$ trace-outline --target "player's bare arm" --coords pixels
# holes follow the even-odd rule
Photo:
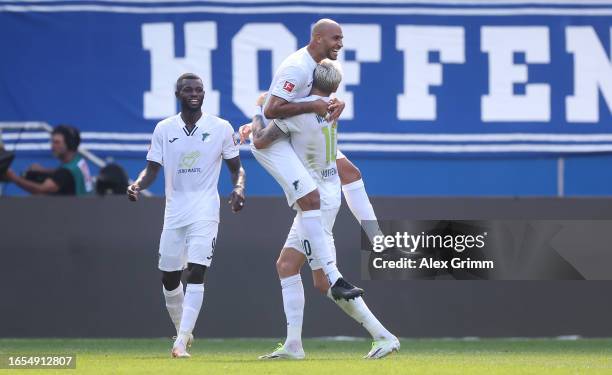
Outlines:
[[[264,109],[264,114],[267,119],[286,118],[306,113],[316,113],[322,116],[326,116],[328,112],[328,103],[322,100],[318,100],[309,102],[297,102],[299,103],[289,102],[282,98],[272,95],[271,95],[269,100]]]
[[[231,194],[228,202],[231,207],[233,212],[237,212],[241,210],[244,206],[245,196],[244,192],[246,180],[246,175],[244,170],[241,165],[241,162],[239,156],[231,159],[226,159],[225,162],[230,172],[232,181],[234,188]]]
[[[143,171],[139,175],[136,181],[132,185],[128,186],[127,193],[128,199],[131,201],[137,201],[139,196],[140,191],[148,188],[155,180],[159,171],[162,167],[159,163],[151,161],[147,161],[147,165]]]
[[[9,169],[5,175],[6,180],[10,181],[16,184],[16,185],[32,194],[36,195],[51,194],[55,193],[59,191],[59,186],[51,178],[47,178],[41,183],[37,183],[26,179],[16,174],[13,170]]]
[[[287,136],[276,124],[273,120],[269,125],[264,127],[263,119],[260,115],[256,115],[253,119],[251,129],[253,137],[253,143],[256,149],[263,149],[267,147],[274,142],[279,139]]]

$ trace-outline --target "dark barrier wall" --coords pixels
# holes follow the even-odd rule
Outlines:
[[[3,290],[0,305],[0,337],[155,337],[172,335],[172,328],[163,303],[160,279],[156,266],[158,241],[163,219],[163,199],[146,199],[132,205],[124,197],[79,199],[67,198],[9,198],[0,200],[0,280]],[[359,227],[344,206],[337,219],[335,230],[339,263],[344,274],[365,288],[367,303],[389,329],[398,335],[406,337],[493,336],[550,336],[576,334],[587,336],[612,336],[612,325],[608,322],[612,312],[612,282],[602,281],[360,281],[359,246]],[[243,213],[234,216],[224,205],[215,257],[207,279],[204,305],[195,334],[207,337],[282,337],[286,331],[280,289],[273,264],[291,223],[292,213],[281,198],[251,198]],[[379,217],[389,219],[612,219],[612,199],[432,199],[378,198],[373,201]],[[305,268],[303,275],[306,292],[304,336],[323,336],[340,335],[365,336],[366,332],[353,321],[343,315],[334,304],[314,291],[309,273]]]

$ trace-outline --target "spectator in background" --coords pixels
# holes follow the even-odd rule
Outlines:
[[[6,172],[5,179],[16,184],[21,188],[33,194],[40,195],[85,195],[91,192],[93,188],[93,183],[86,160],[81,157],[77,152],[80,141],[80,135],[79,130],[71,126],[63,125],[56,126],[51,134],[51,149],[53,154],[62,164],[56,169],[48,169],[43,167],[38,164],[33,164],[29,169],[34,175],[43,176],[41,183],[30,179],[19,176],[11,168]]]

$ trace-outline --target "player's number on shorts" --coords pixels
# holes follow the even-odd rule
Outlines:
[[[336,149],[337,145],[336,141],[337,137],[337,127],[336,122],[329,127],[323,127],[322,130],[325,137],[326,147],[326,162],[329,163],[336,160]]]
[[[304,250],[307,256],[310,256],[312,252],[311,247],[311,246],[308,240],[304,240],[302,243]]]

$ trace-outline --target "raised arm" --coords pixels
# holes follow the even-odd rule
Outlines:
[[[262,149],[266,148],[275,141],[280,138],[288,136],[276,125],[275,121],[270,122],[266,127],[263,120],[262,115],[255,115],[253,118],[251,128],[253,139],[253,144],[256,149]]]
[[[286,118],[306,113],[316,113],[324,117],[326,116],[328,109],[328,103],[320,99],[315,101],[303,102],[290,102],[274,95],[271,95],[264,109],[264,114],[267,119]]]
[[[146,189],[153,183],[156,178],[158,173],[161,168],[161,164],[151,161],[147,161],[147,165],[145,169],[140,173],[137,179],[133,184],[128,187],[127,192],[128,199],[131,201],[137,201],[139,196],[139,191]]]
[[[231,207],[233,212],[237,212],[241,210],[244,206],[245,196],[244,192],[246,180],[246,175],[244,170],[241,165],[240,156],[235,157],[230,159],[225,159],[225,162],[230,172],[232,183],[234,187],[230,197],[229,203]]]

